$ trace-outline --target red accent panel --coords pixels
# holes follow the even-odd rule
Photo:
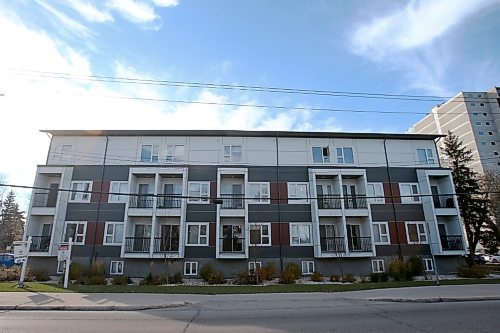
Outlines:
[[[399,184],[397,183],[383,183],[383,188],[385,197],[385,202],[387,203],[391,203],[393,202],[391,196],[391,186],[389,185],[392,185],[392,195],[394,198],[394,203],[401,203],[400,193],[399,188]]]
[[[287,223],[281,223],[281,245],[290,245],[290,237],[289,224]]]
[[[105,222],[87,222],[86,236],[85,243],[87,245],[102,245],[103,243],[104,232]],[[95,238],[94,240],[94,236],[95,234]]]
[[[217,192],[217,183],[216,181],[212,181],[211,183],[210,181],[210,198],[211,200],[216,199],[218,195]]]
[[[93,181],[92,191],[91,198],[91,202],[99,202],[99,197],[101,203],[105,203],[108,202],[108,193],[110,189],[110,181],[103,181],[101,185],[101,181]],[[99,193],[99,192],[103,192],[104,193]]]
[[[94,242],[94,236],[96,224],[95,222],[87,222],[86,234],[85,245],[92,245]]]
[[[278,204],[279,200],[277,199],[281,199],[280,203],[283,204],[287,204],[288,202],[287,183],[285,182],[281,182],[279,183],[275,182],[271,182],[270,184],[270,188],[271,204]]]
[[[209,223],[209,246],[216,246],[216,224],[214,223]]]
[[[399,232],[399,244],[407,244],[406,233],[405,223],[403,222],[390,222],[388,224],[389,226],[389,230],[390,234],[391,244],[398,244],[398,230]]]
[[[280,246],[280,233],[281,235],[281,245],[285,245],[289,245],[290,241],[289,240],[290,237],[289,232],[289,224],[287,223],[271,223],[271,241],[272,245],[276,246]]]

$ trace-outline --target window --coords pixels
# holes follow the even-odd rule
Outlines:
[[[302,275],[311,275],[314,273],[315,269],[314,261],[303,261],[301,262],[302,266]]]
[[[475,122],[475,125],[480,126],[481,126],[481,122]]]
[[[486,142],[485,141],[481,141],[480,144],[482,145],[486,145]]]
[[[374,240],[375,244],[390,244],[389,230],[387,222],[379,222],[375,223],[374,221],[373,226],[373,230]]]
[[[372,260],[372,272],[375,273],[383,273],[385,270],[384,265],[384,261],[380,259],[376,259],[378,260]]]
[[[425,271],[428,272],[433,272],[434,270],[433,260],[430,258],[425,258],[423,259],[424,267]]]
[[[489,130],[488,135],[493,135],[493,133],[494,132],[490,131]]]
[[[368,183],[367,186],[367,191],[368,201],[372,204],[384,204],[385,202],[383,187],[382,183]]]
[[[290,234],[291,242],[290,242],[292,246],[297,246],[312,245],[311,236],[311,224],[307,224],[303,223],[302,224],[294,223],[290,223]]]
[[[400,186],[401,201],[403,204],[416,203],[420,202],[420,200],[418,184],[414,183],[401,183]]]
[[[110,275],[123,275],[124,265],[124,261],[111,261],[110,264],[110,270],[109,268]]]
[[[158,158],[159,146],[157,145],[142,145],[141,154],[141,162],[158,162]]]
[[[470,105],[474,107],[476,106],[476,103],[471,103]]]
[[[490,124],[489,120],[488,122],[487,120],[485,123],[486,126],[489,126]]]
[[[408,243],[409,244],[427,243],[427,238],[425,224],[424,222],[407,222],[406,224]]]
[[[493,154],[496,156],[500,155],[499,154],[499,152],[495,151]]]
[[[323,147],[312,147],[313,162],[316,163],[330,163],[330,153],[329,148],[330,147],[327,146]]]
[[[189,195],[188,202],[193,203],[209,203],[209,192],[210,194],[209,188],[210,183],[208,182],[189,182]]]
[[[473,97],[473,94],[467,94],[467,97]]]
[[[270,223],[253,223],[255,224],[250,224],[250,245],[255,246],[270,246],[271,244],[271,227]]]
[[[78,245],[83,245],[85,241],[86,230],[87,222],[67,222],[65,223],[64,234],[64,240],[65,242],[69,242],[69,238],[72,238],[73,242],[73,244]]]
[[[340,148],[336,148],[337,158],[337,163],[346,164],[350,164],[354,163],[353,156],[353,151],[351,147],[338,147]]]
[[[418,160],[420,164],[434,164],[435,162],[433,154],[432,149],[417,149]]]
[[[208,223],[200,224],[187,223],[187,245],[194,246],[204,246],[208,245]]]
[[[478,133],[481,137],[482,135],[483,137],[484,133],[483,131],[479,131]]]
[[[496,145],[496,142],[492,141],[491,144],[492,145]]]
[[[198,262],[185,262],[184,265],[184,275],[190,276],[194,276],[198,274],[197,272],[198,270]]]
[[[255,274],[257,270],[261,268],[262,267],[262,263],[259,261],[250,261],[248,264],[248,273],[251,275]]]
[[[128,196],[125,194],[128,194],[128,182],[111,181],[110,186],[110,192],[108,200],[109,203],[126,203],[127,201]],[[125,195],[120,195],[123,194]]]
[[[477,112],[473,112],[473,116],[478,116],[478,113]]]
[[[487,116],[487,113],[483,113],[483,116]]]
[[[184,161],[184,145],[168,145],[167,148],[166,158],[166,162],[171,163],[180,162]]]
[[[482,94],[478,94],[477,97],[482,97]]]
[[[87,193],[87,192],[91,192],[92,188],[92,182],[90,181],[74,181],[71,183],[71,187],[72,191],[70,195],[70,202],[90,202],[91,193]]]
[[[105,226],[104,239],[103,245],[121,245],[123,240],[123,226],[124,224],[120,222],[106,222]]]
[[[483,107],[486,105],[484,103],[480,103],[480,106]]]
[[[242,146],[225,145],[224,148],[224,161],[227,162],[241,162],[242,160]]]
[[[308,183],[288,183],[288,197],[290,201],[289,203],[292,204],[308,203]]]
[[[248,189],[249,193],[249,198],[248,202],[251,203],[269,203],[269,183],[249,183]]]

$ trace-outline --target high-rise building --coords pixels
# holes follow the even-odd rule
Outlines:
[[[448,131],[452,132],[462,140],[465,146],[472,151],[474,159],[470,166],[476,171],[480,173],[487,171],[500,172],[500,87],[495,87],[487,92],[461,92],[443,104],[435,106],[429,114],[419,121],[409,129],[408,133],[433,134],[442,134],[446,135]],[[441,146],[440,142],[437,146]]]

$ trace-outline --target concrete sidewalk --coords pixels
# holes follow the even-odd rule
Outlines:
[[[325,293],[262,294],[202,295],[156,294],[144,294],[92,293],[88,294],[80,293],[43,293],[21,292],[0,292],[0,310],[57,310],[80,311],[136,311],[140,310],[172,308],[194,305],[210,301],[237,302],[259,300],[278,300],[292,297],[296,299],[301,298],[309,300],[355,300],[397,302],[449,302],[495,300],[500,300],[500,285],[476,285],[442,286],[399,288],[347,292]]]

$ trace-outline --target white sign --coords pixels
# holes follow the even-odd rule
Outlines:
[[[26,260],[28,255],[29,250],[28,241],[18,241],[14,242],[14,251],[15,261],[18,262],[22,262]]]
[[[69,260],[70,258],[70,245],[67,243],[60,243],[58,246],[58,261],[62,261]]]

